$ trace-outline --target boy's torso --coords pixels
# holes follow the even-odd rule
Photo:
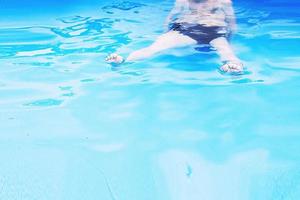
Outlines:
[[[189,0],[186,5],[183,11],[178,17],[176,20],[177,23],[183,23],[200,24],[204,26],[227,26],[226,20],[226,16],[223,8],[223,4],[217,0],[211,1],[210,0],[199,3]]]

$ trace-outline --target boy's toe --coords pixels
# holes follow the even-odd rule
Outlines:
[[[240,63],[234,62],[229,62],[227,63],[222,66],[221,67],[220,69],[225,72],[229,72],[238,73],[243,71],[243,64],[239,62]]]
[[[114,63],[118,64],[123,62],[124,61],[123,57],[115,53],[112,54],[108,55],[110,56],[107,56],[105,60],[106,60],[106,62],[110,63]]]

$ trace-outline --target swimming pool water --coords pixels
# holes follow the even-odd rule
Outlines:
[[[163,32],[162,24],[172,5],[172,1],[94,1],[47,1],[39,2],[28,0],[22,2],[2,0],[0,6],[0,170],[0,200],[58,200],[62,199],[109,200],[275,200],[300,200],[300,95],[299,91],[300,81],[300,4],[296,1],[235,1],[235,7],[238,19],[238,31],[232,41],[235,50],[245,62],[247,69],[243,75],[235,76],[221,74],[217,69],[220,63],[214,52],[195,52],[193,48],[172,50],[144,61],[113,67],[104,62],[104,58],[110,53],[117,51],[124,55],[149,44]]]

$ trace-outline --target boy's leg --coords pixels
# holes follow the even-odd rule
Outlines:
[[[210,42],[211,46],[215,48],[220,57],[221,61],[225,63],[220,69],[226,72],[239,72],[243,71],[243,65],[239,58],[236,56],[228,41],[225,37],[220,37],[215,39]]]
[[[134,61],[143,59],[148,58],[162,51],[173,48],[180,47],[197,44],[197,42],[191,38],[187,36],[183,35],[176,31],[170,31],[164,34],[163,34],[157,38],[155,42],[148,47],[135,51],[130,54],[126,60],[127,61]],[[116,54],[114,54],[106,59],[109,62],[113,62],[116,60],[120,60],[121,58]]]
[[[179,47],[187,46],[196,44],[197,42],[191,38],[187,36],[183,35],[176,31],[170,31],[158,37],[154,43],[148,47],[135,51],[130,54],[126,60],[128,61],[132,61],[144,59],[152,56],[164,50]]]

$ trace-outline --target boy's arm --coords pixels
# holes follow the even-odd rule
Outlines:
[[[223,0],[223,8],[226,16],[226,20],[228,23],[230,27],[232,32],[235,32],[237,28],[236,21],[236,19],[233,6],[231,0]]]

